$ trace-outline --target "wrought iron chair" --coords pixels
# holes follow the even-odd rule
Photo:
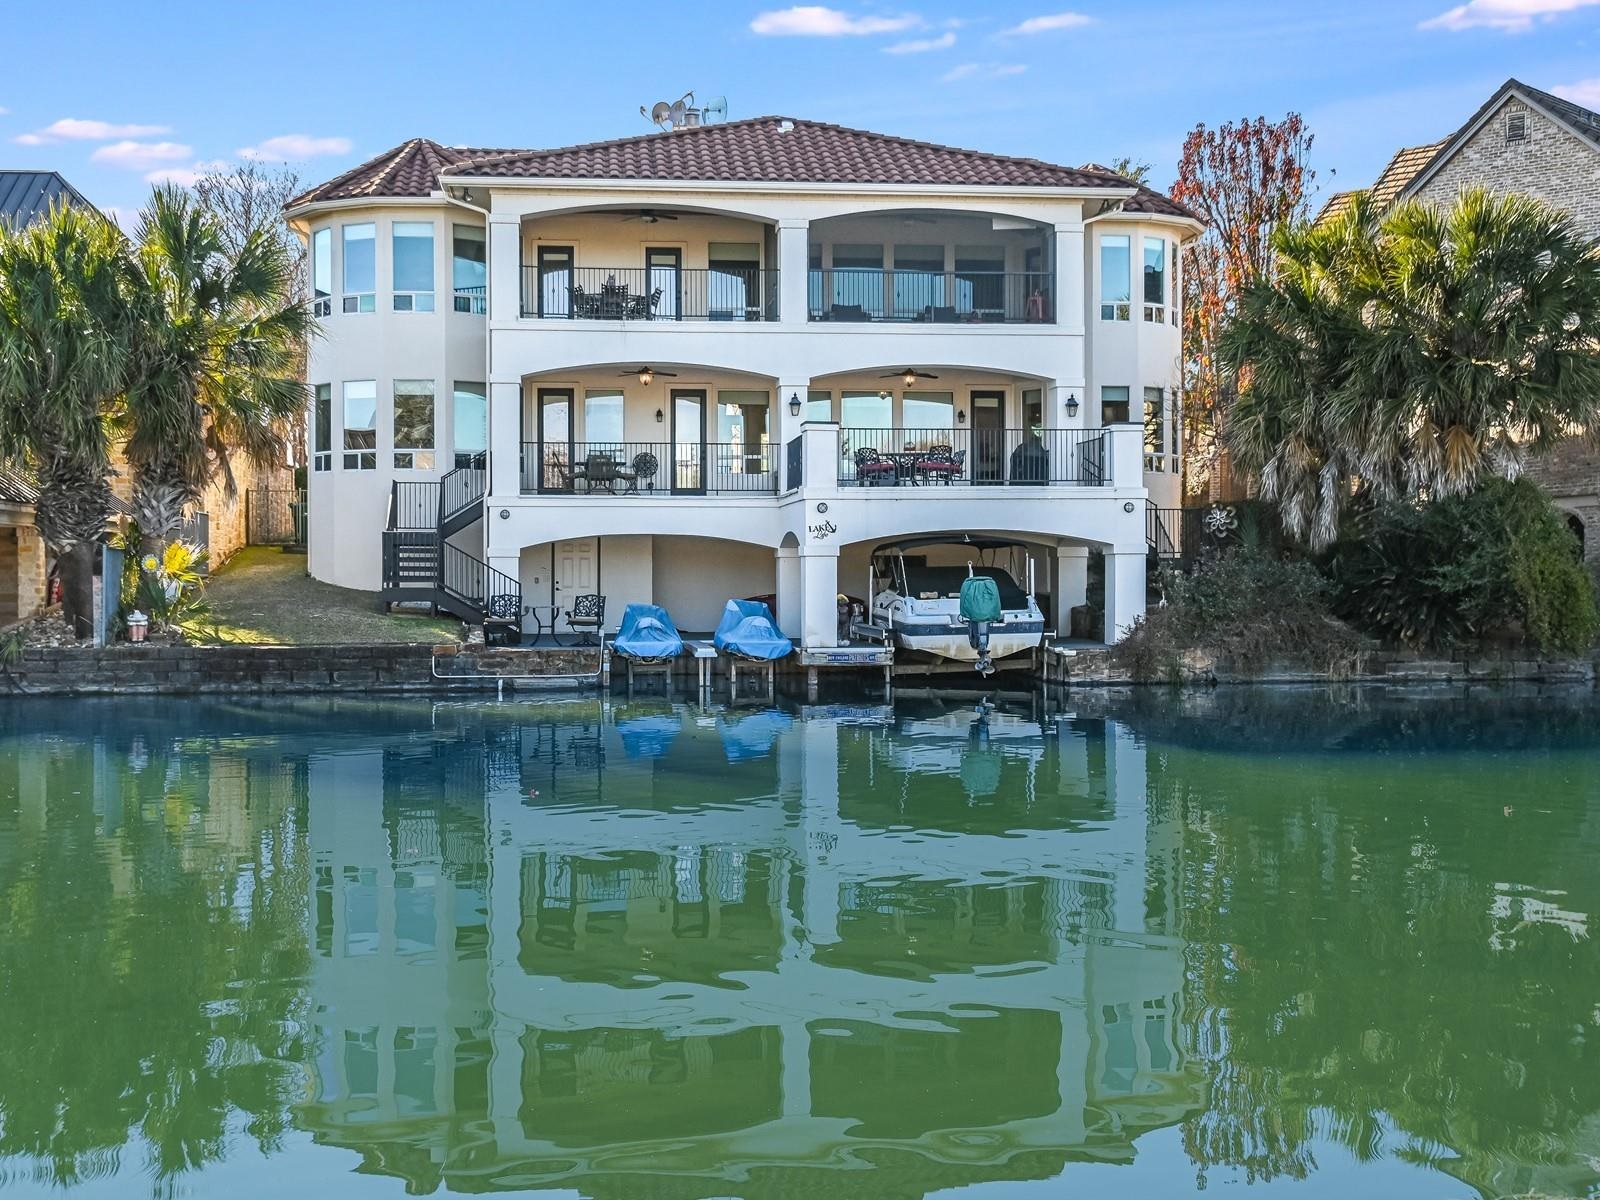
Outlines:
[[[596,594],[582,594],[577,596],[567,614],[567,627],[579,636],[578,645],[595,645],[594,636],[603,626],[606,600],[605,596]]]
[[[646,491],[654,491],[654,477],[659,473],[659,459],[651,452],[642,452],[635,455],[628,469],[630,491],[637,491],[642,485]]]
[[[620,479],[618,462],[612,454],[604,452],[592,452],[586,456],[584,471],[590,493],[600,487],[614,494],[616,482]]]
[[[915,460],[913,466],[914,473],[921,480],[939,480],[948,485],[961,474],[965,451],[958,457],[950,444],[936,444],[928,449],[925,454]]]
[[[873,447],[863,447],[855,451],[854,457],[857,480],[864,486],[876,486],[881,484],[898,482],[898,470],[896,464]]]
[[[521,620],[523,613],[520,596],[515,594],[498,594],[490,597],[487,601],[483,623],[485,643],[491,645],[519,645],[521,640]]]

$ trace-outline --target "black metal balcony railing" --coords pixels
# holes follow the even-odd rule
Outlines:
[[[392,486],[389,528],[400,530],[436,529],[440,514],[439,502],[440,496],[438,481],[395,481]]]
[[[810,320],[844,322],[881,321],[946,323],[1045,323],[1054,321],[1053,276],[1040,272],[929,271],[864,268],[812,268],[808,278],[808,315]]]
[[[774,450],[769,445],[736,443],[606,442],[549,443],[528,442],[522,443],[521,490],[526,494],[648,495],[655,494],[776,494],[778,484]]]
[[[590,267],[553,269],[523,266],[521,316],[546,319],[641,321],[707,320],[716,321],[774,321],[778,319],[778,271],[755,268],[719,268],[711,269]]]
[[[839,483],[854,486],[1003,485],[1026,486],[1101,486],[1108,483],[1106,438],[1100,429],[891,429],[847,428],[840,430]]]

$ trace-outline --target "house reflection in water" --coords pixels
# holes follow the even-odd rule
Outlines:
[[[801,1187],[851,1194],[914,1195],[966,1182],[1053,1177],[1071,1160],[1128,1161],[1138,1133],[1178,1122],[1201,1107],[1203,1086],[1179,1039],[1183,952],[1177,915],[1178,821],[1147,804],[1144,748],[1114,721],[1036,720],[964,707],[914,718],[885,709],[810,709],[800,721],[783,714],[579,702],[473,709],[462,727],[364,752],[311,758],[308,780],[315,869],[313,1001],[319,1044],[311,1097],[297,1116],[323,1142],[359,1151],[368,1170],[403,1177],[410,1191],[570,1188],[598,1196],[774,1195]]]

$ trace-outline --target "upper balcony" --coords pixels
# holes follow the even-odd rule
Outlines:
[[[538,265],[522,268],[521,313],[523,318],[613,321],[778,321],[778,271],[728,262],[703,269],[683,268],[681,251],[669,255],[659,250],[647,252],[650,266],[572,266],[570,259],[541,252]]]

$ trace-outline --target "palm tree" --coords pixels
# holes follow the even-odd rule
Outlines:
[[[156,188],[141,216],[135,253],[138,273],[137,346],[133,371],[119,419],[134,483],[134,514],[146,543],[158,548],[172,537],[205,487],[219,476],[233,490],[232,455],[241,453],[261,465],[283,460],[288,425],[304,407],[305,389],[297,370],[311,325],[309,308],[297,298],[294,262],[279,239],[266,229],[254,231],[232,245],[218,220],[181,188]]]
[[[131,267],[120,232],[99,214],[60,206],[24,230],[0,234],[0,453],[32,463],[41,487],[35,516],[42,535],[58,557],[65,617],[79,637],[89,634],[92,624],[94,548],[104,540],[111,507],[109,441],[105,417],[123,385],[129,359],[127,315]]]
[[[1279,503],[1287,530],[1320,548],[1333,541],[1342,504],[1358,484],[1382,497],[1462,495],[1492,476],[1515,477],[1526,455],[1573,435],[1600,436],[1600,245],[1585,238],[1570,218],[1528,197],[1499,197],[1473,188],[1445,207],[1410,200],[1379,216],[1363,201],[1327,227],[1285,229],[1277,239],[1278,274],[1250,288],[1222,339],[1221,355],[1239,384],[1228,440],[1238,462],[1259,474],[1264,497]]]

